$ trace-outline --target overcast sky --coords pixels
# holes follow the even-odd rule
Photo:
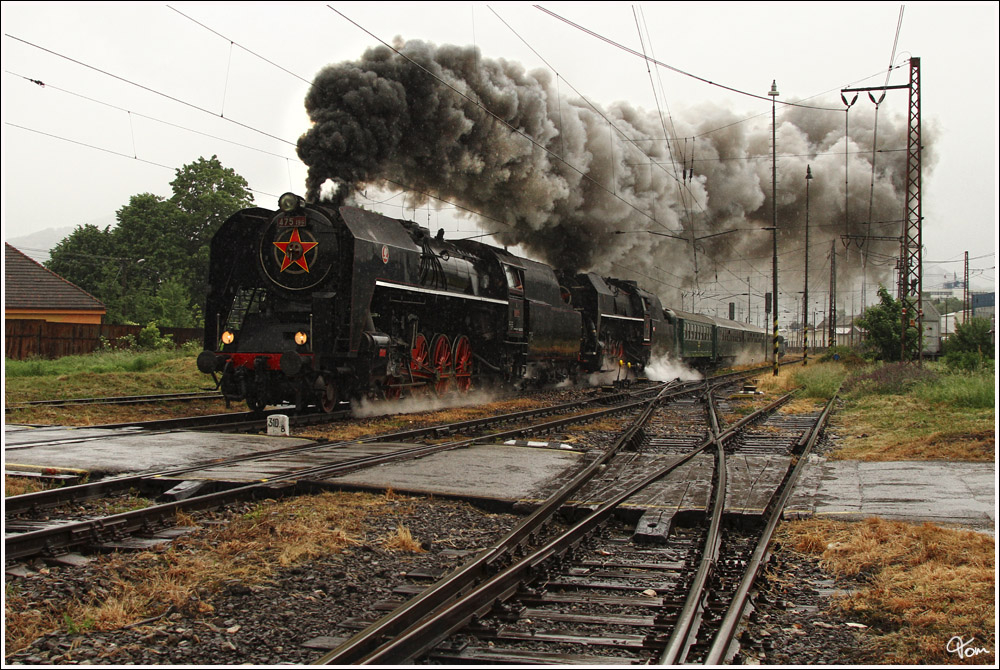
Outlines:
[[[303,192],[306,169],[296,156],[294,143],[309,126],[302,102],[313,76],[327,64],[357,59],[367,47],[399,37],[442,44],[477,45],[485,58],[515,60],[529,69],[552,68],[567,86],[603,106],[620,100],[645,109],[657,108],[645,63],[640,59],[527,3],[412,2],[252,3],[53,3],[3,2],[3,236],[6,241],[46,229],[86,224],[109,225],[130,196],[145,191],[168,197],[174,168],[213,154],[248,180],[259,205],[271,207],[283,191]],[[615,42],[641,51],[636,15],[652,39],[647,48],[656,59],[700,78],[765,98],[761,100],[664,69],[658,72],[672,111],[708,103],[723,106],[758,123],[769,123],[768,89],[775,79],[783,99],[804,99],[819,95],[838,104],[840,87],[884,84],[902,4],[883,2],[846,3],[552,2],[541,6]],[[921,57],[923,127],[934,128],[938,161],[923,177],[924,261],[957,261],[968,250],[980,275],[994,284],[997,214],[998,3],[906,3],[899,34],[890,86],[908,83],[907,57]],[[454,222],[444,213],[422,212],[415,219],[451,231],[475,229],[469,221]],[[908,97],[904,91],[889,91],[883,113],[905,118]],[[387,206],[385,214],[412,217],[414,213]],[[960,262],[944,266],[960,273]]]

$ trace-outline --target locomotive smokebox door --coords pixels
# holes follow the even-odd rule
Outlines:
[[[332,222],[315,209],[277,214],[264,229],[259,245],[259,262],[265,277],[276,286],[289,291],[300,291],[310,289],[321,284],[337,264],[338,252],[337,236]]]

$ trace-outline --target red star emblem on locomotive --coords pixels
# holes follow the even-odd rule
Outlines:
[[[306,258],[306,253],[318,245],[318,242],[301,241],[298,228],[293,230],[288,240],[284,242],[273,242],[274,246],[285,254],[281,266],[280,271],[284,271],[290,266],[294,264],[302,268],[305,272],[310,272]]]

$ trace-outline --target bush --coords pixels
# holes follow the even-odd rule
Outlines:
[[[144,327],[140,331],[136,340],[137,345],[143,349],[163,349],[173,346],[172,336],[162,336],[155,321],[151,321]]]
[[[819,358],[819,362],[829,362],[838,361],[849,367],[859,367],[865,365],[866,361],[852,348],[843,346],[834,346],[827,349]]]
[[[989,320],[977,317],[973,317],[966,322],[957,324],[955,333],[942,343],[945,354],[970,353],[976,353],[985,358],[993,354],[994,350],[992,342],[992,336]]]
[[[942,360],[950,371],[973,372],[985,369],[991,367],[992,361],[984,355],[976,351],[961,351],[953,350],[945,354]]]
[[[133,350],[137,348],[137,341],[134,335],[129,334],[110,340],[102,335],[100,338],[100,346],[98,351],[102,352],[125,351]]]

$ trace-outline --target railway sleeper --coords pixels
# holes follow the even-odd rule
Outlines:
[[[502,627],[498,629],[489,627],[467,627],[466,631],[483,640],[514,642],[541,642],[589,647],[605,647],[628,650],[634,652],[646,649],[663,649],[666,644],[666,636],[653,634],[645,635],[584,635],[568,632],[513,631]]]
[[[593,665],[598,667],[606,665],[634,665],[634,659],[606,656],[510,649],[504,650],[481,646],[470,646],[467,642],[454,644],[457,648],[439,646],[429,657],[430,661],[469,664],[482,664],[545,665],[554,664],[577,665]]]

